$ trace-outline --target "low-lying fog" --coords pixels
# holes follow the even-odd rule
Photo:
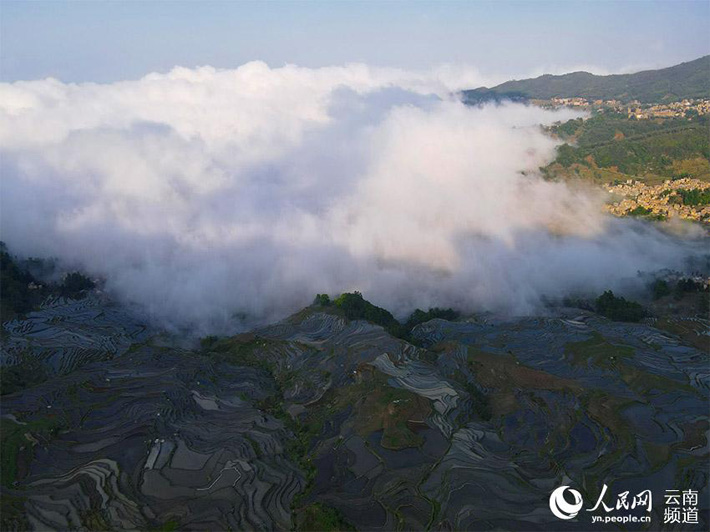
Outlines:
[[[23,256],[58,257],[66,268],[78,268],[105,279],[106,289],[121,301],[137,303],[165,325],[217,332],[240,326],[233,316],[248,316],[246,326],[279,318],[310,303],[317,292],[337,293],[357,289],[375,303],[402,315],[418,307],[440,306],[521,314],[538,311],[543,300],[573,293],[598,293],[606,289],[632,290],[642,282],[636,272],[683,268],[687,258],[703,252],[701,242],[636,221],[615,219],[602,213],[599,194],[541,180],[534,172],[554,157],[556,142],[538,126],[577,116],[573,111],[548,111],[519,104],[467,108],[450,94],[457,87],[435,72],[430,75],[356,65],[334,68],[271,67],[255,61],[233,70],[181,69],[114,84],[67,84],[51,79],[0,85],[1,236],[12,252]]]

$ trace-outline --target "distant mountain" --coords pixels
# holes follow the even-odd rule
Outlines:
[[[509,81],[492,88],[481,87],[476,89],[463,91],[464,101],[471,104],[506,99],[517,101],[528,99],[542,99],[578,97],[595,100],[600,99],[608,100],[613,99],[625,102],[637,100],[643,103],[666,102],[681,100],[685,98],[710,98],[710,55],[695,60],[659,70],[651,70],[630,74],[600,76],[585,72],[577,72],[561,75],[545,75],[532,79]]]

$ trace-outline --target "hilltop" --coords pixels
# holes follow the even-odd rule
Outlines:
[[[476,89],[463,91],[464,100],[468,103],[477,103],[491,100],[510,99],[518,101],[523,99],[582,98],[593,100],[608,100],[613,99],[625,102],[636,100],[642,103],[679,101],[688,98],[710,98],[710,55],[660,70],[650,70],[629,74],[599,76],[583,71],[559,75],[548,74],[532,79],[508,81],[492,88],[481,87]]]

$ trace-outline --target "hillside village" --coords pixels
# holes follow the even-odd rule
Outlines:
[[[582,110],[602,112],[612,112],[626,115],[627,118],[639,120],[661,118],[692,118],[710,113],[710,99],[684,99],[680,101],[667,103],[643,104],[636,100],[626,104],[614,99],[608,100],[593,100],[577,97],[571,98],[553,98],[549,100],[535,100],[534,102],[541,106],[554,108],[569,107]]]
[[[637,180],[629,180],[623,183],[609,185],[605,187],[614,200],[606,206],[609,212],[617,216],[647,216],[659,219],[678,218],[704,222],[710,222],[710,183],[694,179],[684,178],[676,180],[667,180],[660,184],[654,185],[649,185]]]
[[[617,99],[592,100],[579,97],[534,100],[537,105],[547,108],[567,107],[587,111],[587,116],[559,123],[548,129],[551,135],[563,141],[555,161],[542,170],[549,179],[585,179],[603,187],[610,195],[606,210],[615,216],[635,216],[658,221],[676,218],[710,224],[710,164],[708,160],[708,118],[710,114],[710,98],[697,99],[689,98],[667,103],[641,103],[635,100],[625,104]]]

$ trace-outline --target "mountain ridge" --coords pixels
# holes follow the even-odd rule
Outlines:
[[[662,69],[646,70],[629,74],[596,75],[585,71],[578,71],[559,75],[547,74],[534,78],[519,80],[510,80],[491,88],[483,87],[461,91],[465,103],[474,104],[492,100],[498,101],[506,99],[517,101],[531,99],[572,98],[577,97],[595,100],[606,100],[615,99],[624,102],[635,100],[644,103],[677,101],[687,98],[710,98],[710,54],[697,59]]]

